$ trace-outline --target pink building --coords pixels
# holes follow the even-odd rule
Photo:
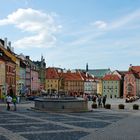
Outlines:
[[[140,96],[140,66],[130,66],[129,70],[130,71],[126,73],[124,79],[124,97],[129,96]]]
[[[31,71],[31,92],[37,92],[39,88],[39,84],[40,86],[38,75],[38,71],[32,70]]]

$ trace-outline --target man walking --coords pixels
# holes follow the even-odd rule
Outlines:
[[[105,96],[107,95],[103,96],[103,100],[102,100],[104,108],[105,108],[106,100],[107,96]]]
[[[10,103],[12,102],[12,98],[8,93],[6,97],[7,108],[8,112],[10,109]]]

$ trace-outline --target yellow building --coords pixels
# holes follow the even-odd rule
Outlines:
[[[58,93],[59,89],[59,78],[60,80],[59,75],[57,69],[53,67],[50,67],[46,69],[46,77],[45,88],[47,92],[47,93],[51,94],[56,93]]]
[[[97,92],[98,94],[102,95],[102,79],[99,79],[97,83]]]

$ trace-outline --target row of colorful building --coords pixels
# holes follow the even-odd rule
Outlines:
[[[37,93],[39,89],[41,89],[45,87],[45,73],[46,65],[45,60],[42,55],[41,60],[42,61],[31,61],[29,57],[30,56],[25,56],[22,54],[19,55],[14,53],[14,50],[12,46],[11,48],[11,42],[8,42],[6,37],[4,40],[0,39],[0,98],[2,98],[8,91],[11,86],[12,88],[14,93],[18,95],[19,94],[26,94]]]
[[[78,95],[89,94],[93,95],[94,94],[98,94],[103,95],[101,96],[107,95],[108,98],[121,98],[129,96],[140,96],[140,66],[134,66],[130,65],[128,71],[117,71],[119,70],[112,71],[109,69],[100,69],[88,70],[88,65],[87,65],[85,70],[71,70],[66,71],[59,68],[47,68],[46,71],[46,86],[45,86],[48,93],[52,92],[53,93],[59,93],[60,91],[70,95]]]
[[[22,54],[19,55],[15,54],[10,42],[7,41],[7,37],[4,40],[0,39],[0,98],[7,93],[11,86],[15,94],[20,95],[26,95],[37,94],[42,93],[39,91],[44,91],[44,93],[51,94],[65,94],[73,96],[77,95],[78,96],[85,94],[89,94],[93,95],[94,94],[107,95],[108,98],[117,98],[129,96],[140,96],[140,66],[134,66],[130,65],[128,71],[119,71],[117,70],[112,72],[110,69],[88,69],[88,63],[85,70],[78,69],[74,70],[66,70],[61,68],[51,67],[46,68],[45,60],[42,55],[40,61],[32,61],[29,56],[25,56]]]

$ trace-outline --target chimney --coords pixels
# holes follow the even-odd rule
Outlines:
[[[11,41],[9,41],[8,44],[9,48],[11,48]]]
[[[29,60],[31,58],[29,56],[25,56],[27,57],[25,58]]]
[[[4,48],[7,49],[7,38],[5,36],[4,41]]]

